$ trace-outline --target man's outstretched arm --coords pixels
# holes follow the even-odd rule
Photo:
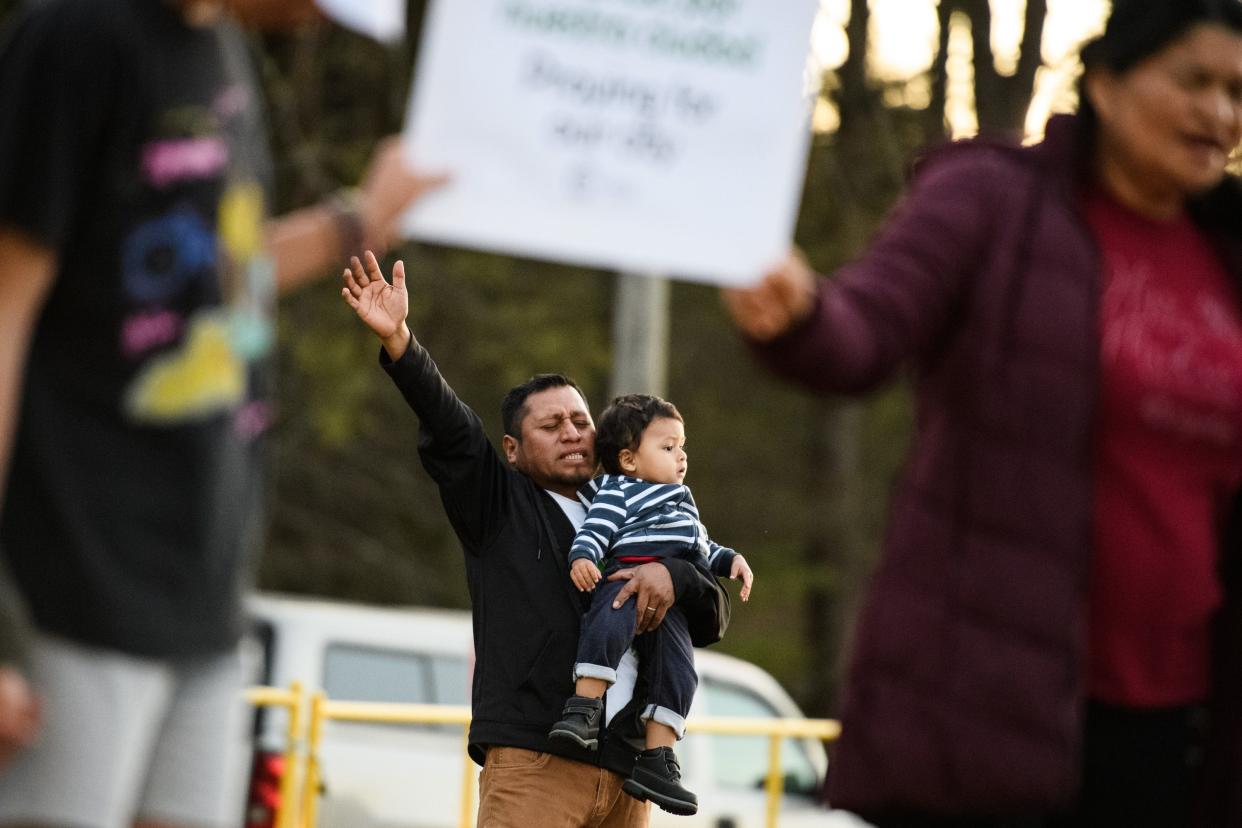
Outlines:
[[[492,536],[504,514],[508,469],[489,441],[480,419],[450,388],[426,350],[417,342],[406,321],[409,305],[404,265],[400,260],[394,265],[391,282],[386,281],[374,255],[368,250],[364,262],[355,258],[343,274],[342,297],[379,339],[383,347],[381,363],[419,419],[419,453],[424,467],[439,486],[448,518],[468,551],[480,551]]]

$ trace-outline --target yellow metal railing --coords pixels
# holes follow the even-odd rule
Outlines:
[[[328,720],[373,723],[408,724],[455,724],[463,727],[463,755],[465,755],[471,711],[468,706],[459,706],[332,701],[321,691],[314,694],[311,703],[310,736],[308,742],[307,771],[302,810],[303,818],[302,828],[316,828],[318,791],[320,786],[319,754],[324,722]],[[474,764],[467,756],[464,762],[459,825],[468,828],[473,812]]]
[[[836,740],[840,734],[840,723],[834,720],[746,718],[720,717],[714,718],[700,717],[687,720],[687,731],[692,732],[737,736],[769,736],[769,767],[765,785],[767,796],[767,828],[777,828],[784,783],[781,752],[782,741],[787,738],[814,738],[824,742]]]
[[[270,687],[255,687],[246,691],[245,698],[251,704],[257,706],[284,707],[287,711],[286,743],[284,757],[284,770],[280,783],[280,797],[275,823],[276,828],[298,828],[296,808],[299,758],[302,745],[303,720],[305,713],[305,697],[301,683],[294,681],[287,690]]]
[[[286,771],[281,787],[281,799],[277,828],[316,828],[322,783],[319,757],[325,723],[330,720],[371,723],[460,725],[463,729],[463,755],[466,749],[470,711],[466,706],[427,705],[332,701],[321,690],[311,696],[303,772],[296,774],[297,760],[301,745],[302,692],[296,683],[287,692],[271,688],[253,688],[247,696],[255,704],[282,704],[290,709]],[[769,738],[769,767],[765,784],[767,795],[767,828],[777,828],[784,783],[781,752],[783,739],[811,738],[831,742],[840,736],[840,724],[834,720],[714,718],[698,717],[686,722],[690,732],[730,736],[765,736]],[[470,828],[474,809],[475,765],[467,756],[463,769],[459,827]],[[299,797],[295,779],[300,776],[302,783]]]

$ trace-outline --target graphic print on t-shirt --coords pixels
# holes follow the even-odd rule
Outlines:
[[[124,302],[135,310],[121,322],[122,355],[142,363],[124,395],[125,414],[136,423],[171,425],[240,409],[247,399],[247,366],[265,356],[272,344],[273,269],[262,249],[264,202],[262,188],[245,174],[244,165],[231,163],[229,143],[224,137],[231,120],[246,108],[238,105],[236,86],[218,95],[212,107],[177,107],[156,120],[160,129],[174,134],[149,140],[141,149],[141,173],[155,203],[170,205],[162,212],[138,225],[123,243],[122,256]],[[239,414],[238,429],[248,438],[263,429],[256,411]],[[220,193],[217,199],[174,198],[179,191],[201,194],[204,185]],[[215,216],[201,215],[203,205],[217,204]]]
[[[152,359],[130,387],[126,402],[127,409],[134,419],[152,422],[174,422],[238,405],[244,399],[246,388],[245,367],[231,346],[228,323],[221,313],[204,312],[192,319],[181,347],[169,354]]]
[[[1103,295],[1103,314],[1110,321],[1104,331],[1101,355],[1111,370],[1126,372],[1135,394],[1136,414],[1156,432],[1236,450],[1240,442],[1238,412],[1242,407],[1241,375],[1234,360],[1242,350],[1242,333],[1235,310],[1228,305],[1228,289],[1205,278],[1189,283],[1192,274],[1184,271],[1179,279],[1154,272],[1151,262],[1114,255]]]
[[[152,142],[144,148],[142,158],[144,175],[154,186],[162,188],[176,181],[197,177],[206,178],[219,174],[228,164],[228,147],[223,141],[215,137],[203,137]]]
[[[125,240],[122,250],[123,281],[127,299],[133,303],[156,304],[172,300],[191,283],[216,266],[215,238],[210,229],[189,204],[175,207],[167,213],[142,224]]]

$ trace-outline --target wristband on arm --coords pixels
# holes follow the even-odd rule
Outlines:
[[[336,227],[339,243],[339,253],[341,261],[348,262],[352,256],[362,257],[366,244],[365,231],[361,219],[359,208],[359,191],[353,188],[343,188],[332,195],[327,201],[327,205],[332,214]]]

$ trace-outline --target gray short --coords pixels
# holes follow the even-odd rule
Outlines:
[[[81,826],[85,828],[127,828],[137,819],[187,826],[226,826],[240,823],[246,758],[245,707],[240,693],[245,673],[239,653],[180,660],[152,660],[85,646],[43,634],[32,641],[31,676],[42,705],[43,728],[35,745],[20,754],[0,779],[0,824],[27,823]]]

